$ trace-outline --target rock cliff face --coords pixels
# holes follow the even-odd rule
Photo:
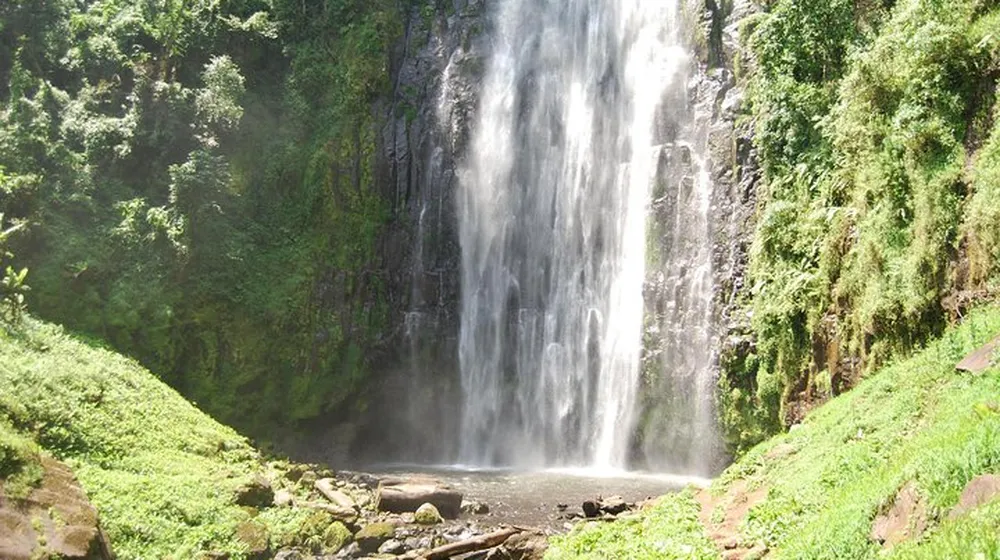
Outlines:
[[[451,454],[459,401],[457,353],[460,305],[460,251],[455,201],[458,162],[466,145],[484,63],[484,30],[488,22],[485,0],[456,0],[444,8],[412,10],[407,19],[405,35],[392,60],[393,91],[382,107],[388,122],[381,133],[379,180],[392,207],[392,219],[382,242],[381,252],[388,285],[391,325],[385,345],[386,350],[375,372],[378,386],[353,448],[354,459],[424,461],[438,460]]]
[[[489,9],[497,0],[456,0],[444,8],[413,10],[392,62],[393,92],[378,108],[388,117],[381,135],[379,181],[392,207],[392,221],[382,240],[381,250],[392,319],[377,366],[371,397],[350,449],[352,460],[440,461],[454,456],[460,396],[457,352],[460,308],[460,252],[455,201],[458,164],[466,149],[488,45]],[[703,356],[714,373],[721,341],[741,340],[731,336],[746,320],[732,314],[744,276],[757,173],[748,124],[736,124],[743,97],[732,71],[739,53],[736,24],[752,10],[749,1],[692,0],[686,12],[691,22],[691,42],[696,53],[685,86],[670,104],[684,107],[683,115],[664,115],[657,124],[662,189],[681,189],[685,181],[702,172],[712,183],[707,227],[711,256],[710,330],[705,337],[712,350]],[[660,268],[665,261],[653,258],[645,287],[647,303],[644,404],[647,411],[671,405],[672,387],[664,380],[662,356],[669,351],[662,332],[670,318],[657,305],[669,288]],[[648,457],[652,440],[664,437],[662,424],[678,419],[644,414],[635,446],[637,460],[663,464],[662,458]],[[652,204],[650,242],[658,253],[672,250],[662,231],[666,230],[662,205]],[[721,449],[696,451],[712,456],[708,461],[713,469],[721,462]],[[705,155],[704,161],[691,162],[692,146]]]

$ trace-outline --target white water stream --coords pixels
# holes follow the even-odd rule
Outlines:
[[[461,170],[458,206],[462,252],[462,314],[459,346],[463,401],[459,460],[465,464],[528,467],[577,466],[626,468],[639,413],[640,361],[642,355],[650,193],[657,173],[655,124],[665,111],[664,100],[685,97],[668,92],[684,91],[691,56],[681,44],[679,0],[497,0],[491,46],[469,150]],[[681,208],[675,213],[692,228],[703,227],[705,218],[687,220]],[[702,307],[711,299],[711,287],[697,286]],[[679,238],[707,237],[707,230],[679,232]],[[681,286],[676,289],[690,299],[691,290]],[[689,383],[705,385],[703,376]],[[707,344],[702,336],[691,344]]]

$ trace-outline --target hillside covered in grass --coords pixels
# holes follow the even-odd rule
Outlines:
[[[975,312],[910,358],[884,367],[854,389],[813,411],[800,425],[753,448],[703,491],[690,490],[664,498],[655,509],[620,523],[586,524],[567,537],[557,540],[548,558],[721,558],[724,550],[731,558],[848,559],[887,558],[939,560],[944,558],[983,559],[1000,558],[1000,502],[995,498],[968,511],[954,511],[966,486],[980,475],[1000,475],[1000,356],[993,356],[993,366],[982,374],[958,372],[954,367],[964,356],[1000,334],[1000,308],[993,306]],[[904,534],[885,541],[901,541],[885,550],[873,533],[877,517],[902,511]],[[901,507],[912,496],[913,507]]]
[[[299,544],[308,537],[310,512],[291,508],[258,510],[237,504],[239,493],[261,475],[273,476],[274,463],[267,464],[242,435],[210,418],[132,360],[82,341],[49,324],[29,320],[16,336],[0,333],[0,463],[0,477],[8,496],[24,495],[39,480],[38,455],[46,452],[70,465],[99,514],[119,559],[189,559],[213,552],[239,559],[258,543],[255,534],[277,546]]]

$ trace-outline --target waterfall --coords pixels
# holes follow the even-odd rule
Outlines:
[[[644,304],[650,236],[649,215],[662,149],[659,129],[666,115],[685,114],[684,103],[691,57],[682,43],[680,0],[498,0],[495,7],[491,45],[467,155],[460,170],[457,207],[462,255],[462,296],[459,353],[462,389],[460,461],[478,465],[626,467],[628,463],[639,418],[644,326],[648,312]],[[706,213],[704,192],[687,208],[674,209],[681,222],[676,229],[704,227],[705,217],[687,220],[686,213]],[[694,285],[677,285],[674,290],[710,302],[711,290],[700,273]],[[707,231],[689,229],[676,235],[682,241],[694,236],[710,249]],[[710,250],[685,251],[705,262],[683,264],[710,268]],[[699,393],[705,387],[704,372],[691,381]],[[702,336],[676,344],[707,344]],[[686,370],[677,382],[683,384],[692,373]],[[672,277],[683,284],[683,273]]]

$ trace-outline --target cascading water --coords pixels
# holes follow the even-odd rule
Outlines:
[[[666,99],[684,98],[686,73],[692,62],[681,41],[679,0],[500,0],[496,10],[494,36],[458,196],[463,279],[459,351],[463,397],[460,461],[480,465],[626,467],[637,419],[644,322],[643,288],[646,276],[650,192],[658,171],[655,129]]]

